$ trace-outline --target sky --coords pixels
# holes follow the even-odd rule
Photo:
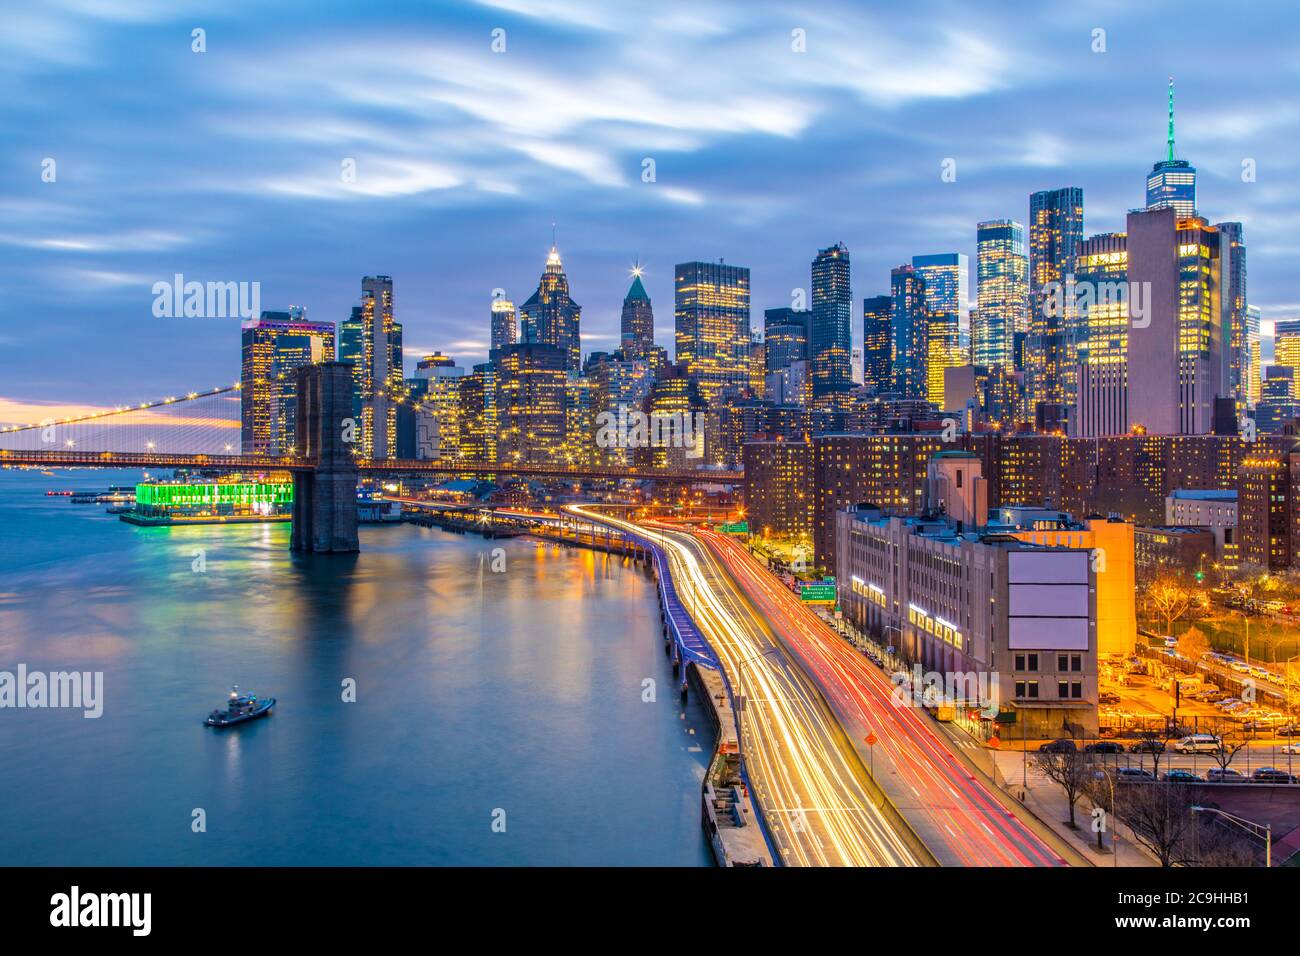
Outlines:
[[[239,377],[239,319],[154,316],[154,284],[182,273],[187,281],[259,283],[261,309],[303,305],[310,320],[340,322],[358,302],[363,275],[391,274],[410,369],[421,354],[441,349],[466,366],[485,360],[493,289],[522,302],[535,288],[554,234],[582,317],[583,351],[616,348],[620,308],[636,261],[655,307],[658,340],[671,351],[673,264],[699,258],[750,266],[754,324],[807,286],[815,251],[843,240],[850,250],[854,299],[888,292],[889,269],[920,253],[965,252],[975,268],[975,223],[999,217],[1026,221],[1031,191],[1070,185],[1084,188],[1086,234],[1123,229],[1126,210],[1143,204],[1145,173],[1165,153],[1167,77],[1177,88],[1177,154],[1198,167],[1200,214],[1245,223],[1249,297],[1269,322],[1300,315],[1300,217],[1299,8],[1287,0],[1228,7],[1220,2],[980,3],[718,3],[708,0],[619,3],[566,0],[388,3],[143,0],[0,1],[0,422],[36,421],[65,407],[114,406],[230,383]],[[1254,181],[1243,181],[1243,161],[1253,160]],[[855,305],[854,344],[863,334]]]

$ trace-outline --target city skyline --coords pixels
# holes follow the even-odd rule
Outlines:
[[[1085,236],[1122,229],[1126,210],[1143,204],[1146,172],[1165,155],[1165,95],[1169,74],[1178,81],[1178,155],[1198,167],[1200,208],[1210,221],[1241,220],[1250,254],[1250,295],[1266,326],[1300,312],[1285,281],[1287,199],[1275,191],[1290,162],[1281,145],[1295,120],[1287,110],[1251,106],[1248,79],[1225,91],[1176,65],[1200,25],[1179,23],[1162,48],[1134,49],[1137,21],[1120,10],[1080,13],[1076,24],[1037,23],[1037,44],[1091,78],[1107,129],[1073,112],[1067,125],[1043,116],[1049,90],[1035,52],[1002,64],[990,42],[1002,14],[988,14],[921,37],[841,10],[842,28],[802,13],[753,19],[731,9],[695,19],[680,11],[633,24],[557,6],[547,21],[483,3],[458,7],[445,36],[396,38],[403,14],[367,27],[359,49],[384,41],[403,65],[421,50],[455,46],[479,97],[462,102],[433,76],[432,110],[405,79],[364,77],[369,97],[343,95],[325,105],[292,83],[274,94],[242,133],[219,121],[223,110],[252,102],[246,84],[195,75],[214,59],[246,67],[252,51],[274,49],[277,37],[207,15],[207,52],[192,54],[185,17],[147,9],[131,21],[111,5],[63,24],[72,37],[65,79],[34,98],[55,110],[10,133],[11,227],[3,238],[14,313],[46,315],[47,323],[0,323],[0,340],[19,359],[0,396],[0,419],[18,421],[26,404],[136,399],[131,343],[146,334],[165,361],[160,387],[232,378],[228,347],[234,320],[155,319],[149,286],[178,272],[207,281],[259,281],[264,309],[304,306],[311,322],[344,322],[360,275],[393,274],[408,363],[437,349],[467,367],[486,359],[490,332],[482,318],[497,287],[521,303],[534,283],[554,229],[582,316],[583,352],[616,348],[628,267],[640,262],[650,300],[670,302],[673,262],[726,260],[752,270],[752,314],[790,304],[792,289],[809,287],[807,264],[817,250],[843,240],[854,259],[852,302],[888,292],[890,267],[938,249],[975,258],[976,222],[1002,218],[1026,222],[1030,192],[1079,185],[1087,196]],[[121,142],[98,153],[92,170],[69,135],[67,98],[100,70],[86,41],[95,36],[121,56],[123,47],[176,45],[153,69],[174,73],[176,90],[148,94],[171,106],[207,104],[201,121],[181,111],[179,129],[202,125],[205,143],[236,137],[238,162],[219,176],[180,135],[153,163],[170,171],[145,184],[125,176]],[[642,41],[647,74],[622,96],[573,103],[574,77],[539,60],[539,44],[621,47]],[[711,44],[721,63],[758,51],[767,70],[707,68],[721,105],[709,111],[671,109],[681,86],[652,55],[668,44]],[[841,36],[865,35],[868,27],[896,40],[916,61],[891,78],[863,79]],[[447,137],[449,124],[481,165],[479,177],[439,177],[411,156],[420,133]],[[539,107],[571,105],[547,123],[518,111],[492,119],[503,89],[526,78]],[[30,88],[52,65],[50,48],[29,38],[15,44],[9,75]],[[49,321],[71,337],[114,331],[90,370],[74,352],[44,348]],[[290,150],[272,124],[293,94],[312,106],[293,134],[306,139]],[[872,148],[852,150],[860,165],[820,159],[813,144],[834,144],[831,154],[870,135]],[[516,147],[484,143],[481,126],[519,127]],[[357,63],[327,42],[344,27],[325,23],[315,38],[340,66]],[[408,128],[380,150],[359,130],[386,131],[401,118]],[[924,116],[945,132],[901,137],[896,128]],[[1221,49],[1244,42],[1245,28],[1234,24],[1213,33]],[[968,75],[920,76],[938,60],[971,67]],[[340,186],[334,171],[348,157],[356,159],[356,183]],[[128,211],[114,205],[118,193],[155,198]],[[516,180],[511,193],[487,177],[508,166]],[[672,331],[661,307],[655,330],[659,344],[670,344]],[[57,181],[42,183],[40,160],[56,159]],[[145,78],[119,65],[123,85],[136,90]],[[1091,30],[1106,29],[1106,53],[1093,53]],[[1241,182],[1242,159],[1258,163],[1257,181]],[[506,51],[489,51],[495,27],[505,29]],[[265,70],[324,69],[292,59]],[[584,61],[584,70],[612,71],[602,55]],[[339,75],[327,88],[343,94],[359,90]],[[941,163],[955,158],[956,181],[943,182]],[[805,53],[793,52],[792,30],[805,30]]]

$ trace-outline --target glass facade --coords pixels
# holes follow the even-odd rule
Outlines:
[[[296,397],[294,371],[301,366],[335,360],[335,330],[333,324],[308,322],[303,309],[294,307],[287,312],[263,312],[260,318],[244,325],[241,335],[241,443],[244,455],[291,455],[295,442]]]
[[[1064,406],[1074,402],[1076,358],[1071,350],[1072,328],[1077,319],[1072,298],[1063,294],[1064,283],[1073,272],[1078,248],[1083,239],[1083,191],[1078,186],[1034,192],[1030,198],[1030,284],[1031,302],[1030,323],[1025,348],[1025,363],[1027,398],[1031,413],[1040,405]]]
[[[925,281],[925,304],[929,319],[927,345],[926,399],[941,408],[945,408],[944,369],[970,364],[961,346],[960,319],[968,298],[968,258],[960,253],[913,256],[912,265]]]
[[[848,411],[852,386],[851,337],[852,301],[850,283],[850,262],[848,250],[843,242],[819,251],[811,266],[812,292],[812,310],[809,357],[811,363],[813,404],[816,409],[830,411]]]
[[[971,332],[972,363],[992,369],[1014,365],[1014,333],[1027,333],[1029,300],[1028,263],[1023,225],[1012,220],[983,221],[977,225],[977,251],[978,309],[972,313]]]
[[[698,387],[701,396],[706,403],[713,403],[727,386],[745,387],[749,382],[750,326],[750,273],[748,268],[717,263],[687,262],[675,266],[675,362],[684,363],[687,374]]]

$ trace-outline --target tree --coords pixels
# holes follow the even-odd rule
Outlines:
[[[1094,778],[1094,768],[1092,755],[1077,747],[1071,751],[1036,752],[1033,759],[1036,770],[1061,787],[1066,797],[1069,809],[1068,825],[1072,829],[1078,829],[1075,812],[1078,799],[1083,795]]]
[[[1179,638],[1177,644],[1178,652],[1193,663],[1197,662],[1210,651],[1210,645],[1204,633],[1195,627],[1189,627]]]
[[[1222,719],[1215,722],[1214,734],[1220,739],[1220,746],[1210,754],[1222,771],[1228,769],[1233,759],[1247,744],[1247,738],[1237,723]]]
[[[1118,817],[1127,824],[1136,840],[1153,853],[1164,867],[1190,864],[1194,859],[1192,844],[1196,829],[1196,822],[1190,808],[1195,802],[1191,788],[1181,784],[1145,782],[1123,784],[1122,796],[1116,799]]]
[[[1167,725],[1161,728],[1139,730],[1136,735],[1138,741],[1134,746],[1136,751],[1140,754],[1150,754],[1152,759],[1154,777],[1159,778],[1159,764],[1168,747],[1169,742],[1177,738],[1174,727]],[[1143,762],[1140,756],[1139,765]]]
[[[1193,593],[1176,576],[1166,572],[1158,576],[1148,585],[1146,596],[1151,608],[1166,621],[1165,634],[1171,634],[1173,622],[1184,616],[1192,605]]]

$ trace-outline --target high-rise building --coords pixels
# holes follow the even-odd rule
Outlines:
[[[1274,352],[1273,365],[1290,368],[1296,371],[1297,377],[1300,377],[1300,319],[1279,319],[1274,322]],[[1300,392],[1293,392],[1292,397],[1300,398]],[[1300,381],[1296,381],[1296,386],[1300,388]]]
[[[863,366],[863,383],[868,391],[877,394],[889,391],[891,387],[891,332],[893,300],[890,294],[863,298],[864,361]]]
[[[694,468],[700,464],[712,439],[706,434],[707,428],[697,427],[707,408],[697,380],[692,377],[685,363],[679,362],[668,367],[652,384],[645,405],[645,411],[652,421],[676,421],[685,424],[689,415],[690,428],[689,436],[684,428],[678,430],[682,440],[673,440],[672,429],[659,429],[669,433],[667,441],[654,442],[637,447],[633,453],[634,460],[638,465],[683,470]],[[691,440],[690,445],[685,440],[688,436]],[[680,265],[677,274],[682,274]]]
[[[912,265],[902,265],[891,270],[891,336],[890,347],[891,391],[905,398],[926,399],[928,392],[929,328],[925,279]]]
[[[367,276],[362,279],[361,306],[353,308],[351,317],[341,325],[339,355],[340,361],[353,363],[353,411],[358,424],[357,450],[363,458],[392,458],[396,452],[396,407],[393,400],[404,393],[402,326],[394,320],[392,279],[388,276]]]
[[[523,343],[553,346],[565,354],[565,370],[581,371],[580,317],[582,308],[570,298],[569,283],[557,248],[553,246],[550,251],[537,289],[520,308],[519,313]]]
[[[483,363],[473,367],[471,373],[459,379],[458,423],[459,427],[459,451],[462,458],[469,461],[488,463],[497,461],[497,447],[498,425],[495,365],[491,363]]]
[[[638,265],[632,272],[633,280],[623,303],[621,317],[621,350],[630,358],[647,359],[654,346],[654,320],[652,304],[641,280],[642,271]]]
[[[1127,236],[1122,233],[1107,233],[1091,237],[1080,244],[1074,271],[1075,290],[1086,290],[1087,294],[1079,296],[1080,302],[1074,351],[1078,360],[1075,429],[1072,434],[1095,436],[1124,434],[1129,431],[1127,371],[1129,308],[1127,292],[1128,259]]]
[[[1253,404],[1258,402],[1260,395],[1262,362],[1261,343],[1261,311],[1258,306],[1246,305],[1246,340],[1249,364],[1246,376],[1248,402]]]
[[[1222,294],[1227,303],[1229,371],[1228,392],[1236,401],[1236,411],[1239,416],[1246,411],[1249,389],[1250,352],[1247,286],[1246,249],[1241,222],[1230,221],[1215,224],[1221,236],[1221,249],[1224,260],[1223,273],[1224,288]]]
[[[765,363],[768,372],[779,371],[794,362],[807,360],[809,353],[809,340],[811,311],[788,308],[766,309],[764,315],[765,322],[764,329]]]
[[[849,393],[853,387],[851,359],[851,328],[852,308],[849,252],[842,242],[819,251],[811,266],[812,292],[812,313],[809,355],[812,372],[813,405],[816,409],[828,411],[846,411],[850,405]]]
[[[1132,322],[1128,337],[1128,401],[1130,422],[1153,434],[1203,434],[1213,430],[1216,401],[1230,394],[1229,318],[1231,303],[1225,293],[1223,233],[1200,218],[1180,218],[1173,207],[1163,206],[1154,209],[1133,211],[1128,214],[1128,278],[1131,288],[1141,289],[1147,314]]]
[[[335,328],[333,323],[308,322],[302,307],[291,307],[288,312],[262,312],[260,317],[245,324],[241,333],[241,442],[243,455],[292,455],[295,444],[296,399],[294,370],[304,365],[335,361]]]
[[[960,344],[960,318],[968,300],[968,258],[963,254],[948,253],[913,257],[912,265],[925,281],[925,300],[928,322],[926,398],[940,408],[946,408],[944,392],[944,369],[969,364]]]
[[[805,548],[811,557],[811,543],[813,504],[812,481],[812,452],[810,444],[803,440],[761,440],[745,443],[743,447],[745,482],[744,494],[750,528],[755,535],[786,540]]]
[[[1174,208],[1180,218],[1196,216],[1196,170],[1188,161],[1175,159],[1174,142],[1174,83],[1170,77],[1168,91],[1167,157],[1154,164],[1146,179],[1146,208],[1152,209],[1168,206]]]
[[[426,382],[421,394],[417,395],[408,387],[407,401],[415,400],[414,415],[415,434],[414,443],[414,454],[399,457],[455,459],[461,456],[460,387],[467,371],[455,363],[454,359],[439,352],[423,357],[417,364],[414,380]]]
[[[977,223],[977,249],[978,309],[971,313],[972,363],[990,368],[1014,365],[1014,335],[1029,331],[1029,279],[1024,226],[1012,220],[1002,219]]]
[[[497,460],[513,464],[552,464],[565,459],[567,370],[569,353],[559,347],[535,342],[522,342],[502,350],[496,363],[496,408],[498,425]]]
[[[1300,455],[1280,454],[1271,449],[1262,449],[1242,461],[1238,475],[1238,520],[1240,560],[1271,571],[1286,569],[1292,564],[1296,543],[1293,538],[1296,502],[1294,496],[1295,482],[1300,479]]]
[[[697,261],[677,264],[675,268],[675,334],[676,362],[685,366],[687,376],[697,384],[701,398],[710,405],[728,385],[743,389],[750,379],[748,366],[751,340],[750,317],[750,273],[747,267]]]
[[[590,364],[587,373],[594,385],[593,410],[596,417],[605,412],[617,417],[643,412],[653,379],[649,361],[642,359],[619,358],[617,353]],[[618,443],[598,448],[595,454],[607,464],[632,465],[631,449]]]
[[[1045,412],[1038,406],[1052,406],[1046,417],[1056,421],[1063,417],[1058,410],[1073,403],[1075,392],[1073,377],[1077,365],[1071,345],[1075,317],[1073,298],[1065,294],[1065,284],[1074,269],[1078,247],[1083,238],[1083,191],[1076,186],[1036,192],[1030,196],[1029,251],[1031,307],[1029,328],[1025,346],[1025,362],[1027,397],[1030,412],[1041,418]]]
[[[493,297],[491,305],[490,348],[494,354],[500,350],[516,343],[518,339],[517,312],[514,303],[503,294]]]
[[[1267,433],[1279,433],[1288,425],[1292,424],[1300,414],[1300,400],[1296,399],[1297,378],[1296,369],[1289,366],[1273,364],[1266,368],[1266,379],[1262,382],[1260,399],[1256,407],[1255,416],[1257,431]]]

